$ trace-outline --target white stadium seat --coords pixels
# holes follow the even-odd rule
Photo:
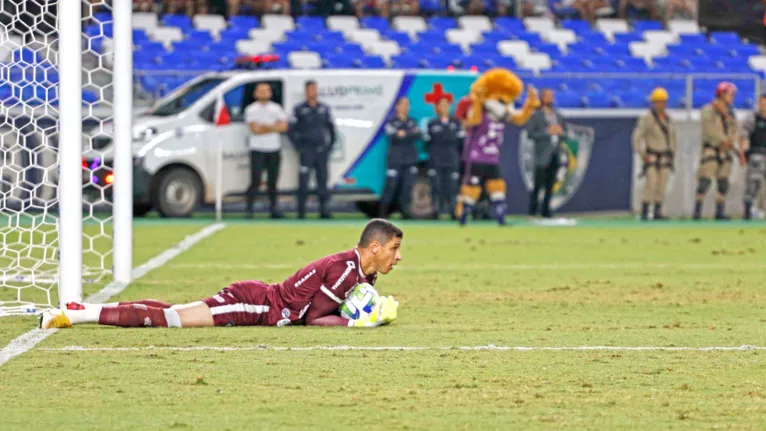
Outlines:
[[[504,56],[509,56],[513,57],[517,60],[529,54],[530,50],[528,43],[526,41],[516,40],[511,40],[507,41],[502,41],[497,43],[497,48],[499,53]]]
[[[347,35],[347,39],[362,45],[368,45],[376,42],[380,40],[380,35],[376,29],[359,29],[354,31]]]
[[[288,54],[288,60],[290,64],[293,68],[300,69],[317,69],[322,67],[321,58],[319,54],[315,52],[305,51],[295,51]]]
[[[284,31],[275,31],[258,28],[254,28],[249,31],[249,36],[251,40],[267,41],[271,43],[284,40]]]
[[[538,33],[546,33],[551,30],[555,29],[555,23],[551,18],[547,17],[525,17],[524,20],[524,24],[527,30]]]
[[[0,63],[5,62],[11,58],[13,52],[17,49],[22,46],[23,40],[21,36],[17,36],[11,33],[10,35],[3,30],[0,34]]]
[[[367,51],[371,54],[380,56],[388,59],[401,53],[401,49],[396,41],[377,41],[365,47]]]
[[[223,16],[219,15],[196,15],[193,17],[193,21],[194,27],[198,30],[206,30],[215,36],[219,34],[221,30],[225,29],[228,26]]]
[[[523,69],[532,70],[538,72],[542,70],[546,70],[551,68],[552,64],[551,60],[548,54],[544,53],[530,53],[521,58],[520,65]]]
[[[622,19],[603,18],[597,20],[596,23],[595,28],[606,35],[611,39],[611,35],[615,33],[625,33],[630,31],[629,25],[626,20]]]
[[[559,45],[560,49],[564,50],[568,44],[573,43],[577,41],[577,36],[573,30],[565,29],[554,29],[546,33],[544,37],[548,42]]]
[[[766,71],[766,56],[762,55],[753,56],[749,57],[748,63],[753,70],[762,71]]]
[[[450,43],[457,44],[461,45],[464,49],[472,44],[480,42],[482,38],[480,32],[472,30],[462,29],[448,29],[445,33],[446,38]]]
[[[423,18],[419,16],[398,16],[393,19],[393,28],[396,30],[406,32],[413,34],[427,30],[427,25]]]
[[[132,27],[136,29],[143,29],[148,32],[158,27],[158,18],[155,13],[139,12],[134,12],[132,15]]]
[[[679,39],[677,34],[669,31],[663,30],[649,30],[644,32],[644,40],[651,43],[656,44],[660,44],[665,45],[677,43]]]
[[[359,28],[359,22],[357,18],[353,16],[331,16],[327,18],[326,23],[328,28],[336,31],[340,31],[346,34],[353,32]]]
[[[154,29],[149,34],[151,39],[158,42],[162,42],[166,47],[170,47],[173,42],[177,42],[183,40],[183,34],[180,28],[174,27],[158,27]]]
[[[633,57],[648,59],[653,59],[651,58],[665,56],[667,53],[666,45],[657,43],[647,42],[632,42],[629,44],[629,48]]]
[[[271,42],[263,40],[239,40],[236,44],[236,50],[240,53],[248,55],[258,55],[270,52],[271,50]]]
[[[695,34],[700,33],[700,29],[696,21],[690,20],[677,20],[670,20],[667,27],[669,31],[675,34]]]
[[[290,31],[295,29],[295,25],[292,17],[288,15],[279,15],[269,14],[263,16],[261,20],[262,27],[269,30],[286,32],[284,31]]]
[[[493,27],[492,23],[488,17],[484,16],[461,16],[458,20],[459,25],[461,29],[471,30],[479,32],[484,32],[491,31]]]

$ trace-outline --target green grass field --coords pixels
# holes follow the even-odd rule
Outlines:
[[[625,221],[589,221],[578,227],[540,227],[527,224],[506,228],[480,223],[461,229],[450,224],[404,223],[403,262],[390,274],[379,278],[377,288],[400,301],[399,318],[392,326],[372,329],[294,327],[280,328],[130,329],[84,326],[58,331],[28,352],[0,367],[0,430],[69,429],[115,430],[376,429],[766,429],[766,350],[701,350],[705,347],[766,346],[766,224],[673,223],[646,225]],[[243,279],[281,280],[308,261],[353,246],[364,222],[301,223],[235,222],[129,286],[116,300],[152,298],[184,303],[209,296],[232,281]],[[199,220],[184,223],[142,222],[135,227],[135,262],[136,266],[206,225]],[[34,318],[0,318],[0,347],[37,324]],[[610,345],[614,350],[473,350],[459,348],[491,345],[548,348]],[[421,348],[417,350],[286,349],[331,346]],[[620,347],[680,347],[688,350],[627,350]],[[87,284],[88,295],[104,286]]]

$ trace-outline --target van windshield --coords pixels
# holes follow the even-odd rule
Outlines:
[[[223,78],[209,78],[198,81],[194,84],[183,87],[180,92],[169,98],[160,100],[157,106],[150,111],[148,115],[157,116],[169,116],[178,114],[183,111],[213,89],[226,80]]]

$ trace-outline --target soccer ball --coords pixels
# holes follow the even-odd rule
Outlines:
[[[366,315],[372,312],[379,299],[379,295],[373,286],[367,283],[360,283],[353,287],[344,302],[342,303],[340,311],[342,317],[352,320],[357,320],[361,317]]]

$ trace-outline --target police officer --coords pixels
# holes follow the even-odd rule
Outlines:
[[[329,155],[336,138],[336,132],[329,106],[319,102],[317,84],[314,80],[310,80],[305,83],[305,102],[299,104],[294,107],[290,130],[290,138],[299,154],[299,160],[298,215],[301,220],[305,217],[309,178],[311,171],[315,172],[317,187],[317,194],[319,201],[321,218],[331,218],[328,206],[329,201],[328,182],[328,171]]]
[[[662,206],[669,177],[674,165],[674,155],[677,149],[676,127],[666,112],[668,93],[664,88],[659,87],[654,89],[650,95],[652,106],[651,110],[640,117],[632,135],[632,148],[643,160],[642,176],[646,176],[642,199],[641,220],[649,220],[650,205],[654,204],[654,220],[666,219],[662,215]]]
[[[729,219],[725,214],[725,198],[729,188],[729,178],[731,171],[733,145],[738,134],[737,123],[732,106],[737,89],[735,85],[729,82],[720,82],[716,89],[714,100],[703,107],[701,114],[702,137],[703,141],[698,179],[698,184],[693,218],[697,221],[701,216],[703,200],[712,183],[714,177],[717,184],[716,210],[715,217],[719,220]]]
[[[766,179],[766,94],[759,97],[758,110],[746,119],[742,125],[740,145],[740,159],[743,166],[747,166],[746,183],[744,198],[745,209],[744,218],[748,220],[752,218],[753,203],[757,200],[759,190]]]
[[[412,190],[418,169],[416,165],[418,161],[418,155],[415,142],[421,137],[421,133],[416,123],[409,115],[410,103],[406,97],[402,97],[397,100],[395,107],[395,115],[386,122],[384,128],[389,141],[387,159],[386,186],[380,204],[379,217],[386,217],[388,210],[394,199],[398,200],[399,208],[403,218],[411,218],[409,207]]]
[[[454,218],[456,197],[458,193],[460,175],[459,172],[460,156],[464,135],[460,122],[455,118],[450,116],[451,98],[445,95],[436,102],[436,109],[437,117],[429,121],[424,139],[428,146],[428,153],[427,174],[430,181],[432,202],[434,209],[433,218],[437,220],[445,208]]]

